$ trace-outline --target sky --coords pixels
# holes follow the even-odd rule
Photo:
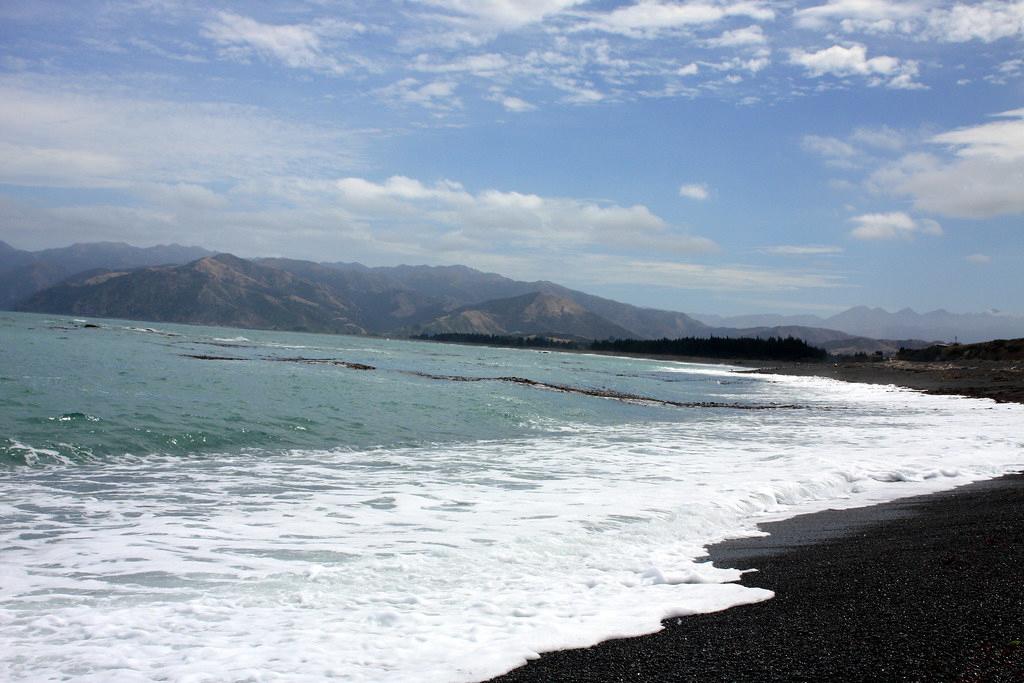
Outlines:
[[[1024,314],[1024,2],[669,0],[281,0],[277,2],[192,2],[188,0],[0,1],[0,240],[31,250],[89,241],[194,244],[243,256],[277,256],[370,264],[462,264],[520,279],[544,279],[635,304],[701,313],[734,314],[766,312],[831,314],[853,305]]]

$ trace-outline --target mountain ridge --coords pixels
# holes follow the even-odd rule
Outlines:
[[[988,312],[976,313],[953,313],[941,308],[921,314],[908,307],[892,313],[880,307],[855,306],[830,316],[801,315],[795,316],[764,314],[745,316],[719,316],[704,314],[694,316],[700,321],[719,326],[781,326],[795,324],[811,327],[833,329],[853,335],[877,339],[923,339],[933,341],[951,342],[955,341],[976,342],[1002,338],[1018,338],[1024,336],[1024,316],[999,315]]]
[[[317,262],[275,257],[244,259],[229,255],[216,255],[221,262],[231,261],[233,276],[219,280],[209,260],[203,268],[179,271],[178,292],[203,293],[225,319],[209,319],[195,302],[175,301],[185,308],[177,315],[158,305],[156,292],[146,295],[126,288],[126,284],[162,281],[169,287],[176,276],[170,268],[204,260],[214,254],[205,249],[172,244],[141,248],[122,243],[77,243],[66,247],[29,252],[0,241],[0,308],[31,309],[112,317],[156,317],[163,320],[191,317],[212,323],[330,331],[379,334],[406,334],[433,330],[484,333],[560,334],[573,337],[630,336],[638,338],[667,338],[721,336],[796,336],[837,353],[889,352],[942,340],[1024,336],[1024,318],[979,314],[956,314],[941,310],[918,314],[909,308],[893,313],[860,305],[826,318],[810,315],[701,316],[631,305],[572,289],[547,280],[521,281],[459,265],[435,266],[420,265],[368,266],[353,262]],[[497,316],[503,300],[540,294],[568,301],[596,317],[592,319],[562,302],[559,319],[549,318],[543,329],[529,320],[528,302],[513,318]],[[290,279],[259,270],[262,275],[247,282],[243,277],[249,264],[289,275]],[[226,299],[229,293],[256,308],[245,315]],[[325,320],[318,321],[308,316],[318,307]],[[204,290],[196,278],[208,278]],[[142,276],[132,273],[155,269]]]
[[[539,291],[514,297],[490,300],[480,304],[465,306],[408,332],[412,334],[429,334],[462,333],[498,335],[510,335],[569,336],[588,339],[625,338],[636,334],[590,311],[569,298]]]
[[[95,269],[125,269],[169,264],[181,264],[215,253],[200,247],[171,244],[148,247],[136,247],[123,242],[77,243],[64,247],[34,251],[19,250],[3,241],[4,248],[0,248],[0,309],[9,309],[35,293],[82,272]]]
[[[184,265],[148,267],[129,271],[92,271],[37,293],[19,306],[17,310],[170,322],[208,324],[250,328],[326,332],[366,333],[348,317],[348,307],[328,290],[298,278],[284,271],[268,268],[228,254],[205,257]]]

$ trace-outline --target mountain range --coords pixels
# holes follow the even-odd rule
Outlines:
[[[774,327],[791,325],[830,329],[866,337],[884,339],[930,339],[935,341],[972,343],[994,339],[1024,338],[1024,317],[992,312],[957,314],[940,309],[925,313],[918,313],[908,307],[893,313],[880,308],[857,306],[828,317],[812,315],[756,315],[727,317],[705,314],[693,315],[699,320],[711,326],[738,327]]]
[[[356,263],[325,263],[279,258],[244,259],[228,254],[214,254],[202,248],[173,245],[143,248],[117,243],[94,243],[34,252],[20,251],[0,241],[0,308],[40,312],[273,329],[403,336],[454,332],[503,335],[547,335],[581,339],[737,336],[795,336],[836,353],[895,351],[902,346],[916,348],[943,338],[924,324],[909,328],[883,326],[891,316],[907,320],[910,313],[889,314],[879,309],[855,308],[832,318],[767,316],[724,318],[705,316],[703,321],[679,312],[638,307],[578,291],[547,281],[520,281],[462,266],[421,266],[369,267]],[[1024,336],[1024,319],[986,314],[913,316],[957,330],[958,319],[967,333],[952,333],[967,341],[970,329],[1001,329],[993,323],[1021,325],[1016,336]],[[914,334],[889,334],[911,328]]]
[[[582,293],[547,282],[521,282],[459,266],[429,267],[367,268],[358,264],[326,264],[284,259],[242,259],[229,254],[217,254],[179,265],[165,265],[127,269],[90,269],[36,292],[16,305],[17,310],[170,322],[189,322],[254,328],[395,335],[449,332],[477,332],[491,334],[539,334],[586,338],[704,334],[708,327],[680,313],[642,309]],[[595,313],[587,304],[595,305],[613,319]],[[627,327],[616,320],[632,324],[642,320],[643,325]]]
[[[33,252],[16,249],[0,240],[0,309],[9,309],[36,292],[56,284],[73,275],[92,269],[125,269],[164,264],[176,264],[185,263],[214,253],[198,247],[187,247],[174,244],[141,248],[122,243],[107,242],[74,244],[68,247],[49,249]]]

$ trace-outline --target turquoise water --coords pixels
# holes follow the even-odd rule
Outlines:
[[[768,599],[771,593],[734,584],[740,572],[701,562],[706,543],[756,533],[756,522],[818,509],[857,505],[942,489],[1020,468],[1024,462],[1024,407],[814,379],[737,374],[725,366],[387,340],[0,313],[0,681],[478,681],[508,670],[543,651],[658,630],[662,618]],[[617,392],[618,398],[581,395],[577,390]]]
[[[8,404],[0,415],[0,461],[11,463],[82,460],[159,453],[187,455],[248,449],[349,448],[392,447],[535,435],[557,430],[567,421],[603,424],[669,419],[682,422],[691,417],[679,410],[636,405],[495,382],[466,383],[425,378],[410,373],[472,377],[512,376],[588,388],[607,388],[677,401],[756,398],[759,382],[737,378],[700,377],[659,372],[655,363],[590,356],[323,335],[97,320],[98,328],[88,328],[72,319],[10,313],[0,317],[0,385]],[[372,371],[283,360],[298,357],[373,365]],[[199,355],[236,358],[244,360],[197,360]]]

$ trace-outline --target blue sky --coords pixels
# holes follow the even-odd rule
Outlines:
[[[95,240],[196,244],[245,256],[274,255],[375,265],[460,263],[522,279],[547,279],[633,303],[696,312],[832,313],[851,305],[1024,312],[1024,19],[1024,2],[821,0],[811,2],[701,1],[453,0],[222,2],[135,0],[65,2],[0,3],[0,239],[29,250]]]

